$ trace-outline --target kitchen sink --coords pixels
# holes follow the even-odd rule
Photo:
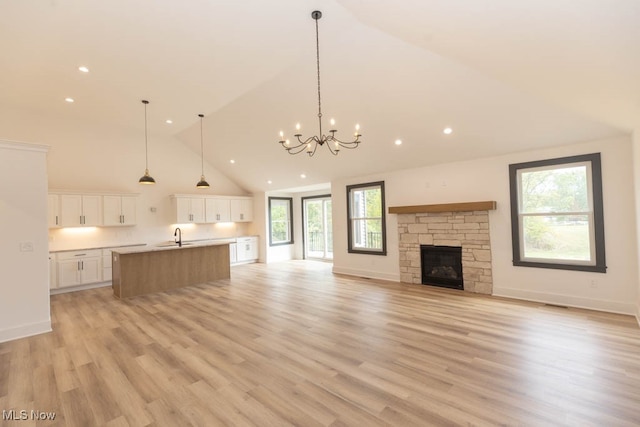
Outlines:
[[[178,247],[178,244],[176,243],[168,243],[166,244],[161,244],[155,246],[157,247]],[[189,246],[194,245],[194,243],[182,243],[182,246]]]

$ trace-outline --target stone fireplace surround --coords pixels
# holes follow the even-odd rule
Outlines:
[[[390,207],[389,213],[398,214],[399,256],[401,282],[417,284],[422,284],[420,245],[462,246],[462,259],[464,291],[486,294],[492,294],[493,283],[492,276],[491,249],[489,233],[489,210],[496,210],[496,201]]]

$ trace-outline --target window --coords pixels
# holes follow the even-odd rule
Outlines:
[[[347,186],[348,228],[348,253],[362,253],[380,255],[386,255],[386,234],[385,213],[384,182],[369,183]]]
[[[600,153],[591,154],[510,165],[511,218],[512,228],[513,264],[517,266],[523,266],[601,272],[606,273]]]
[[[269,197],[268,201],[269,205],[270,244],[270,246],[293,244],[292,203],[292,198],[274,197]]]

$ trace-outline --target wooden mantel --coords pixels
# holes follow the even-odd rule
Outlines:
[[[497,205],[496,201],[482,201],[478,202],[468,202],[458,203],[438,204],[426,205],[404,206],[389,207],[389,214],[402,214],[423,213],[446,212],[482,211],[495,210]]]

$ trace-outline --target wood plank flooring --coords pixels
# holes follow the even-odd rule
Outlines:
[[[246,426],[441,426],[462,425],[485,426],[640,426],[640,329],[633,317],[507,300],[418,285],[408,285],[333,275],[329,264],[295,261],[268,265],[254,264],[233,267],[231,279],[124,300],[115,300],[109,287],[52,296],[52,333],[0,344],[0,411],[27,411],[27,421],[0,420],[1,426]],[[31,411],[56,412],[55,420],[32,420]]]

